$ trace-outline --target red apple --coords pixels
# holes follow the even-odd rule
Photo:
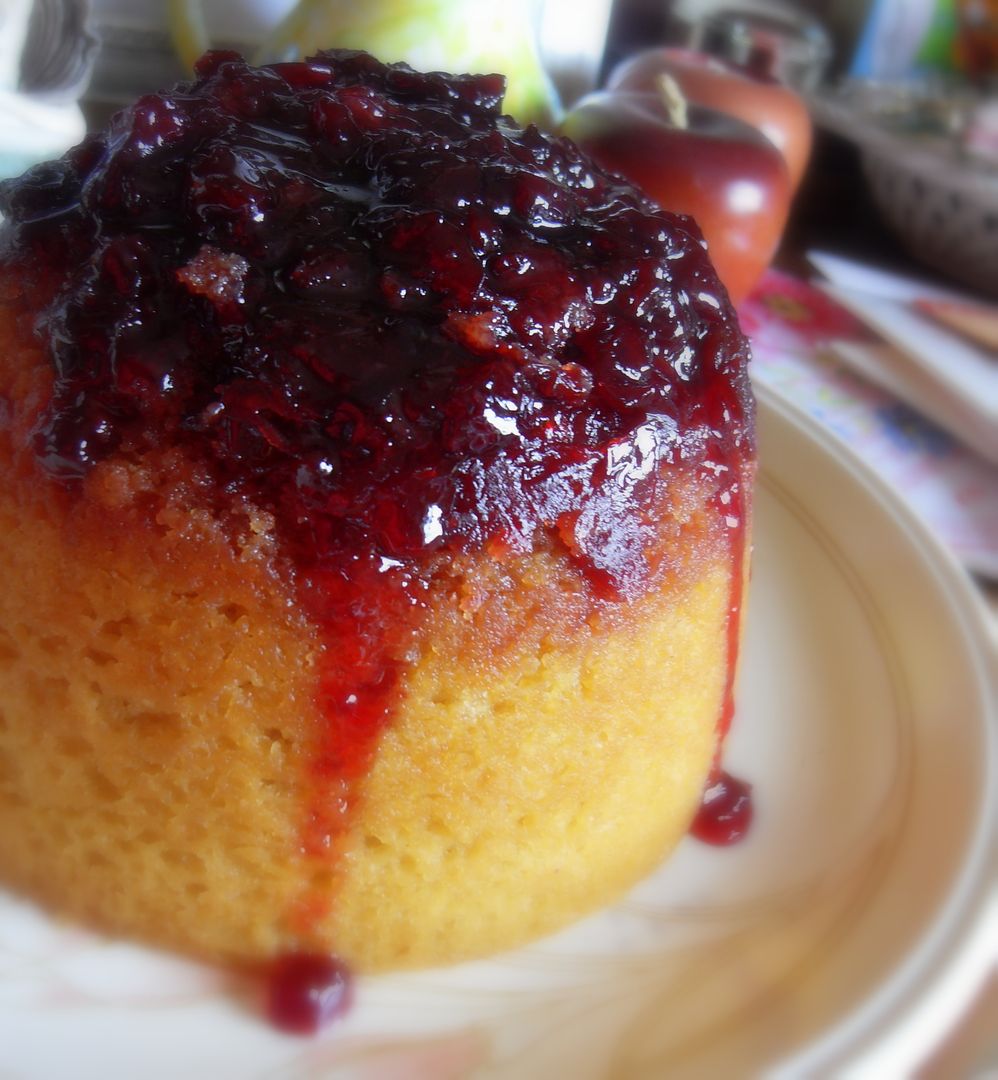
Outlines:
[[[755,76],[711,56],[682,48],[660,48],[639,53],[615,68],[607,82],[610,90],[656,93],[659,77],[664,74],[674,79],[688,102],[733,115],[759,129],[780,151],[786,160],[794,191],[798,186],[809,159],[812,142],[812,124],[806,104],[792,89],[771,79]]]
[[[688,127],[675,126],[669,103],[662,94],[599,92],[582,99],[566,116],[561,130],[601,165],[637,185],[664,209],[693,216],[702,230],[713,264],[735,304],[745,297],[771,261],[786,221],[792,192],[784,158],[758,130],[730,116],[697,107],[688,109]]]

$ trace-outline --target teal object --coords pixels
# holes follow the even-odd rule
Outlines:
[[[51,154],[29,154],[12,150],[0,151],[0,179],[6,179],[19,176],[32,166],[51,157]]]

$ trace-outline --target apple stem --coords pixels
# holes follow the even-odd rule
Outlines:
[[[688,128],[688,118],[687,101],[681,90],[677,81],[667,73],[659,73],[656,77],[657,90],[670,122],[675,127],[684,130]]]

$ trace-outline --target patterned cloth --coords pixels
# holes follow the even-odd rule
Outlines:
[[[959,444],[950,435],[880,389],[860,378],[828,353],[827,344],[836,339],[871,341],[871,333],[844,309],[811,284],[771,269],[739,310],[742,326],[753,342],[755,381],[783,394],[844,441],[905,499],[969,569],[998,580],[998,469]]]

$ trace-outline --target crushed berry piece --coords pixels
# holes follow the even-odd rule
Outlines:
[[[233,254],[226,254],[208,245],[204,245],[190,261],[176,272],[178,280],[193,294],[204,296],[220,311],[225,311],[245,302],[244,286],[249,264],[243,257]]]

